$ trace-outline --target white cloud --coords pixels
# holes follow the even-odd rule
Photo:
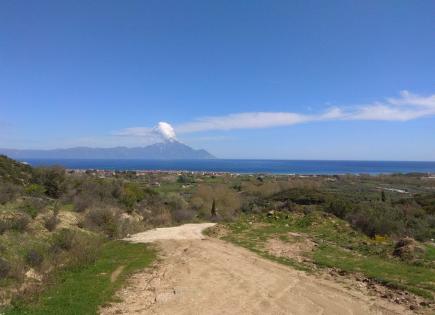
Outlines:
[[[326,112],[315,114],[306,114],[290,112],[256,112],[234,113],[222,116],[214,116],[201,118],[182,124],[173,127],[168,122],[159,122],[155,128],[139,127],[127,128],[114,133],[114,135],[123,137],[143,139],[148,142],[152,141],[157,142],[163,140],[176,140],[176,132],[182,134],[216,130],[253,129],[279,127],[312,122],[325,121],[358,120],[399,121],[406,121],[435,115],[435,95],[423,96],[411,93],[405,90],[400,92],[399,98],[386,98],[385,100],[357,106],[338,106],[329,108]]]
[[[389,98],[384,102],[376,102],[372,104],[361,106],[354,112],[349,115],[349,119],[360,120],[374,120],[397,121],[406,121],[429,116],[435,115],[435,95],[431,95],[426,97],[417,95],[404,90],[400,92],[400,98]]]
[[[114,136],[130,138],[142,138],[152,142],[156,142],[160,140],[176,140],[176,136],[174,128],[170,124],[166,122],[159,122],[154,128],[142,127],[135,127],[127,128],[117,131],[112,134]]]
[[[388,98],[383,102],[376,102],[369,104],[351,107],[352,109],[345,110],[339,107],[333,107],[324,113],[307,115],[298,113],[288,112],[252,112],[231,114],[224,116],[218,116],[201,118],[175,127],[176,131],[180,133],[187,133],[214,130],[221,130],[244,129],[265,128],[291,125],[316,121],[339,120],[373,120],[396,121],[405,121],[435,115],[435,95],[426,96],[428,97],[413,94],[407,91],[402,91],[399,98]]]
[[[239,129],[260,128],[264,128],[278,126],[290,125],[304,122],[308,120],[308,116],[294,113],[276,112],[253,112],[251,113],[241,113],[224,116],[207,117],[196,120],[192,122],[180,125],[176,127],[177,132],[182,133],[186,133],[210,130],[226,130]]]
[[[144,127],[130,127],[132,128],[127,128],[117,131],[112,134],[115,136],[135,137],[142,137],[149,136],[153,131],[153,129],[152,128]]]
[[[435,108],[435,94],[426,97],[413,94],[406,90],[404,90],[400,92],[400,98],[389,98],[387,99],[388,103],[392,104],[393,105],[418,106],[430,108]]]
[[[165,140],[174,140],[176,139],[176,135],[174,129],[169,123],[165,122],[159,122],[157,126],[152,130],[154,131],[161,135]]]

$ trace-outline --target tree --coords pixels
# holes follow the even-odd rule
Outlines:
[[[216,212],[216,202],[214,198],[212,202],[211,215],[213,218],[216,217],[217,213]]]
[[[64,184],[66,178],[65,175],[65,171],[63,168],[54,166],[56,167],[43,168],[35,169],[34,183],[42,185],[45,190],[45,194],[50,197],[55,198],[59,198],[63,194],[65,189]]]
[[[382,202],[386,202],[386,195],[384,190],[382,190],[381,193],[381,198]]]

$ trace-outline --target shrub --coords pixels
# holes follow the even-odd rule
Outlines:
[[[21,232],[25,231],[27,227],[30,222],[30,218],[27,214],[23,214],[19,216],[16,216],[10,220],[10,229]]]
[[[27,264],[33,267],[38,267],[42,264],[44,257],[37,251],[33,249],[31,249],[26,253],[25,258]]]
[[[152,213],[149,219],[149,223],[152,225],[157,226],[168,225],[172,223],[172,217],[170,212],[167,208],[163,207],[155,207],[153,208],[152,209]]]
[[[119,214],[116,210],[108,208],[103,207],[99,207],[89,211],[86,217],[86,225],[91,228],[95,228],[105,233],[109,238],[113,238],[117,236],[119,220]]]
[[[50,167],[48,168],[41,168],[35,169],[34,174],[34,179],[35,183],[44,187],[46,195],[53,198],[59,198],[65,190],[64,181],[65,183],[65,170],[60,167]]]
[[[126,183],[122,188],[120,196],[120,202],[129,209],[133,208],[134,205],[144,199],[145,195],[144,191],[136,184],[134,183]]]
[[[0,235],[1,235],[5,232],[11,228],[11,225],[9,220],[1,219],[0,220]]]
[[[172,215],[173,219],[177,222],[186,222],[190,221],[195,217],[195,213],[193,210],[185,209],[178,209],[174,211],[173,210]]]
[[[69,252],[71,256],[70,257],[70,266],[81,266],[88,265],[92,263],[96,260],[98,256],[98,252],[102,242],[99,238],[81,233],[75,233],[71,248]]]
[[[44,186],[37,184],[31,184],[25,188],[25,193],[30,196],[36,197],[40,197],[44,195],[46,192],[46,188],[45,190]]]
[[[194,177],[190,175],[183,174],[178,176],[177,181],[179,183],[186,184],[190,184],[195,182],[195,181]]]
[[[180,194],[176,193],[169,193],[168,195],[167,193],[165,200],[165,204],[169,206],[172,210],[182,209],[186,209],[188,206],[188,204]]]
[[[8,275],[11,269],[11,266],[9,262],[0,257],[0,279],[6,278]]]
[[[354,228],[361,231],[370,237],[374,238],[376,234],[381,235],[387,235],[391,236],[403,234],[405,227],[402,219],[403,215],[399,208],[389,206],[384,203],[378,201],[376,202],[360,203],[354,211],[346,216],[346,218]]]
[[[129,234],[133,234],[138,232],[143,231],[144,225],[143,226],[143,221],[139,221],[128,219],[130,218],[126,218],[120,220],[117,225],[117,236],[120,237],[124,237]]]
[[[197,205],[194,206],[200,206],[199,211],[200,215],[207,218],[211,216],[211,209],[214,199],[215,201],[215,206],[216,214],[221,217],[225,220],[231,220],[237,212],[241,210],[242,202],[240,194],[228,187],[222,184],[218,184],[213,186],[209,185],[199,185],[194,194],[192,198],[195,202],[202,201]]]
[[[51,250],[55,252],[60,252],[58,251],[63,250],[67,251],[69,250],[73,247],[73,243],[75,238],[75,232],[71,230],[65,229],[61,229],[61,230],[53,235],[52,240],[51,246]]]
[[[74,210],[77,212],[82,212],[91,207],[94,203],[94,198],[91,196],[87,194],[79,194],[81,195],[74,196],[73,199]]]
[[[51,232],[55,230],[56,227],[59,222],[58,216],[54,214],[49,216],[44,219],[44,226],[47,230]]]
[[[99,248],[102,242],[102,238],[83,232],[66,229],[62,229],[52,236],[50,251],[55,254],[58,254],[58,258],[63,265],[69,267],[75,267],[89,264],[95,261],[97,257]]]
[[[5,182],[0,184],[0,204],[4,204],[11,201],[15,200],[20,190],[20,187],[11,183]]]
[[[325,211],[331,213],[340,218],[344,218],[346,214],[350,211],[350,206],[344,201],[340,199],[330,201],[324,209]]]
[[[38,210],[30,204],[25,204],[19,209],[22,211],[27,214],[33,219],[35,219],[38,214]]]
[[[47,204],[48,203],[44,200],[40,198],[32,197],[27,197],[19,209],[23,212],[27,214],[33,219],[35,219],[39,212],[41,212]]]

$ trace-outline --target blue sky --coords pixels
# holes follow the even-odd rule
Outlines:
[[[173,127],[177,139],[196,148],[204,148],[221,158],[328,159],[412,160],[435,160],[435,1],[191,1],[178,0],[170,1],[11,1],[0,1],[0,147],[17,148],[45,148],[87,146],[146,145],[166,137]],[[157,128],[159,122],[167,122],[166,128]]]

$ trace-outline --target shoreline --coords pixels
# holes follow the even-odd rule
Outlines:
[[[26,159],[20,161],[36,167],[44,167],[56,165],[77,172],[94,171],[103,172],[134,172],[142,174],[161,173],[173,173],[218,175],[222,174],[245,175],[324,176],[362,175],[415,174],[429,178],[435,175],[435,162],[385,161],[341,161],[319,160],[231,160],[225,159],[203,160],[143,160],[121,159]]]

